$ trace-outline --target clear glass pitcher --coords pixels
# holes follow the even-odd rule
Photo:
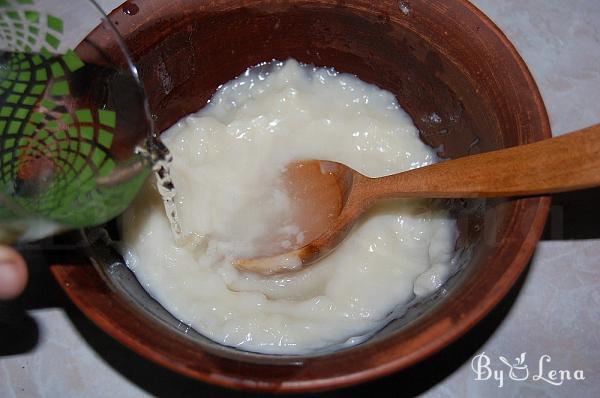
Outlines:
[[[69,1],[51,0],[0,0],[0,241],[11,241],[26,231],[27,240],[40,237],[58,228],[76,228],[103,223],[121,213],[134,197],[150,171],[151,162],[148,155],[141,154],[135,148],[153,146],[153,123],[140,79],[126,47],[113,26],[96,3],[90,0]],[[79,42],[87,33],[81,23],[94,17],[103,34],[112,36],[110,42],[119,44],[110,48],[85,40]]]

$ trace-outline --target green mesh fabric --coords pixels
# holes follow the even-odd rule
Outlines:
[[[68,100],[71,90],[69,77],[85,65],[72,50],[56,56],[63,30],[63,21],[51,15],[45,15],[35,10],[33,0],[0,0],[0,44],[3,51],[0,66],[0,187],[5,195],[29,215],[40,216],[74,227],[94,225],[104,222],[120,213],[134,197],[150,170],[144,171],[122,183],[98,185],[97,178],[110,175],[118,166],[111,152],[117,121],[117,113],[109,109],[70,109]],[[0,218],[15,217],[11,211],[0,206]]]

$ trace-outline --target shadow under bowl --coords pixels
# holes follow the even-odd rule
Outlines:
[[[422,139],[447,159],[538,141],[551,136],[548,119],[540,94],[523,60],[500,30],[474,6],[463,0],[447,0],[442,3],[423,0],[399,1],[321,0],[275,1],[260,0],[176,1],[146,0],[133,9],[128,2],[110,15],[137,61],[158,131],[162,131],[182,117],[201,108],[220,85],[260,62],[292,57],[302,62],[337,68],[392,92],[420,130]],[[146,293],[110,245],[103,229],[88,230],[95,267],[52,266],[52,271],[75,304],[104,331],[143,356],[184,375],[231,388],[282,392],[326,390],[358,383],[398,371],[419,362],[464,334],[502,299],[525,268],[542,231],[551,200],[546,197],[513,200],[455,201],[450,204],[458,219],[460,234],[457,244],[461,268],[436,295],[412,307],[404,317],[394,321],[360,345],[333,352],[320,352],[307,356],[280,356],[249,353],[216,344],[177,321]],[[109,49],[115,46],[107,32],[98,27],[76,50],[83,55],[89,46]]]

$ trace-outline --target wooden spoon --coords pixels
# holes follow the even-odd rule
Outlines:
[[[380,178],[369,178],[342,164],[328,161],[312,160],[293,163],[289,166],[284,176],[293,198],[313,205],[302,220],[313,220],[312,211],[316,208],[315,204],[327,210],[328,217],[316,217],[321,228],[316,238],[300,248],[275,256],[236,260],[234,263],[238,269],[266,275],[296,271],[315,262],[330,253],[343,240],[357,220],[372,204],[381,199],[418,197],[427,198],[460,198],[528,196],[582,189],[600,185],[600,124],[556,138],[548,139],[528,144],[447,161]]]

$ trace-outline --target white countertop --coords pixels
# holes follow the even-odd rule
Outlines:
[[[335,396],[355,394],[361,396],[375,388],[393,388],[411,395],[422,394],[428,397],[564,397],[600,397],[600,256],[600,226],[600,220],[583,220],[585,233],[576,235],[580,240],[560,240],[571,228],[561,220],[570,222],[559,202],[553,208],[551,216],[555,223],[548,239],[539,244],[528,273],[499,308],[470,334],[434,358],[436,366],[420,367],[371,383],[330,394]],[[37,334],[30,349],[18,354],[0,357],[0,397],[130,397],[153,396],[233,396],[244,395],[199,383],[174,374],[140,358],[100,331],[63,299],[50,299],[48,305],[38,305],[28,312],[37,326]],[[475,4],[497,23],[515,45],[529,66],[541,90],[556,135],[600,122],[600,0],[474,0]],[[496,379],[477,380],[472,368],[472,357],[482,353],[489,357],[489,368],[504,371],[503,387]],[[540,360],[545,353],[551,357],[550,362],[544,362],[542,375],[550,381],[549,370],[568,370],[572,378],[557,386],[538,377]],[[523,376],[523,370],[516,369],[511,380],[508,367],[498,358],[503,355],[511,364],[524,352],[530,376],[524,381],[512,380]],[[119,0],[99,1],[106,11],[119,5]],[[576,370],[581,371],[586,380],[573,380]],[[585,203],[586,196],[578,196],[575,203]],[[82,33],[87,29],[82,19]],[[483,366],[481,378],[487,377]]]

